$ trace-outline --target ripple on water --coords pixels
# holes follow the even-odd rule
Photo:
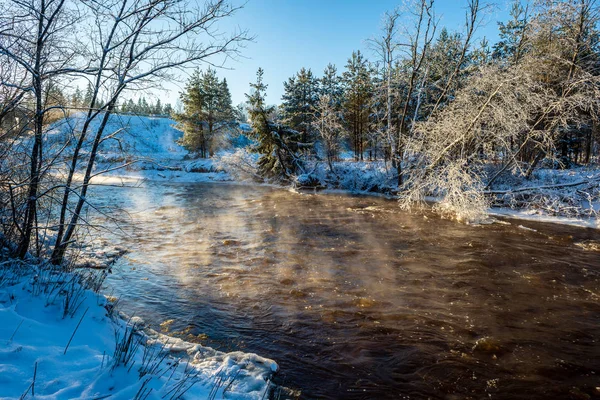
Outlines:
[[[599,398],[597,375],[600,371],[600,301],[600,262],[595,245],[600,242],[597,231],[530,223],[526,224],[536,232],[517,228],[520,223],[474,227],[398,211],[396,203],[385,199],[333,195],[303,196],[266,187],[251,188],[235,185],[184,185],[150,185],[132,195],[109,190],[108,202],[121,201],[131,214],[131,223],[123,225],[127,235],[106,235],[106,242],[130,250],[114,267],[119,272],[107,280],[109,289],[129,314],[138,314],[158,331],[165,320],[171,333],[220,349],[252,351],[276,360],[281,368],[277,381],[301,393],[300,398],[347,399],[428,398],[453,399],[476,398]]]

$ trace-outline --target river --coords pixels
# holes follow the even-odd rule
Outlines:
[[[151,328],[222,350],[243,350],[276,360],[280,367],[276,382],[289,391],[280,398],[358,399],[573,398],[600,397],[600,253],[583,249],[581,244],[600,240],[596,230],[520,221],[473,227],[429,215],[401,212],[394,200],[336,194],[300,194],[276,188],[226,184],[164,184],[148,182],[139,188],[95,187],[96,195],[104,206],[117,205],[129,214],[118,230],[103,234],[103,241],[129,250],[117,263],[106,283],[106,292],[120,298],[121,309],[127,314],[141,316]]]

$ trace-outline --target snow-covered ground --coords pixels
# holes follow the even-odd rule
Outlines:
[[[200,399],[263,399],[269,387],[269,378],[277,368],[276,362],[255,355],[239,352],[225,353],[153,332],[143,332],[143,322],[134,318],[127,321],[111,316],[114,304],[105,297],[81,286],[82,275],[53,272],[49,268],[2,259],[0,275],[0,399],[19,399],[27,397],[42,399],[173,399],[177,398]]]

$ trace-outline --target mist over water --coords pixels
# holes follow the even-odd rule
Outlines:
[[[130,213],[131,221],[122,225],[123,233],[102,234],[108,243],[128,249],[129,253],[119,260],[107,282],[107,293],[118,296],[124,313],[141,316],[152,328],[219,349],[254,352],[279,362],[278,383],[301,392],[301,398],[349,399],[424,398],[456,399],[469,398],[570,398],[577,395],[600,396],[600,268],[600,253],[582,249],[577,243],[600,240],[598,231],[523,222],[508,225],[468,226],[430,216],[401,212],[394,201],[377,198],[324,194],[314,195],[293,193],[281,189],[224,184],[146,184],[142,188],[120,189],[97,187],[93,189],[106,205],[119,205]],[[518,229],[519,223],[538,231]]]

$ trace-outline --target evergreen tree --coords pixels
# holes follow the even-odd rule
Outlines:
[[[489,45],[489,41],[484,37],[480,42],[478,47],[474,49],[470,56],[471,62],[476,66],[482,66],[490,64],[492,61],[492,52]]]
[[[85,94],[83,98],[83,105],[86,107],[90,107],[92,108],[96,105],[92,104],[91,105],[94,92],[94,90],[90,82],[87,86],[86,89]]]
[[[127,102],[127,106],[126,108],[128,113],[135,113],[136,111],[136,106],[132,99],[130,98]]]
[[[252,127],[251,138],[257,142],[255,149],[261,155],[258,162],[259,174],[270,179],[277,179],[290,180],[292,176],[301,166],[300,162],[295,153],[298,143],[294,141],[296,132],[274,123],[269,120],[269,116],[274,113],[275,107],[267,105],[265,99],[267,86],[263,81],[264,70],[258,68],[256,82],[250,84],[251,93],[246,95],[248,102],[248,112]]]
[[[460,58],[463,44],[460,33],[451,33],[444,27],[441,31],[437,39],[433,45],[430,52],[430,57],[428,61],[429,72],[431,81],[436,85],[443,86],[444,81],[450,76]]]
[[[493,46],[493,57],[514,65],[519,63],[523,57],[527,52],[529,48],[528,38],[529,22],[529,5],[523,6],[520,0],[514,0],[511,9],[510,15],[512,18],[508,23],[498,22],[500,33],[500,41]]]
[[[356,160],[363,160],[363,156],[366,133],[368,129],[370,109],[369,111],[370,98],[373,90],[371,78],[371,71],[368,65],[368,61],[364,58],[360,51],[353,52],[353,53],[346,66],[346,70],[342,76],[345,93],[344,98],[345,117],[351,134],[351,142],[354,152]]]
[[[333,105],[337,108],[341,107],[343,95],[343,89],[341,83],[341,79],[337,73],[337,69],[334,64],[329,63],[325,69],[322,77],[320,83],[320,94],[328,96]]]
[[[313,75],[310,69],[302,68],[295,76],[288,79],[284,84],[285,93],[282,97],[283,102],[281,108],[282,118],[282,122],[288,126],[302,133],[302,142],[307,143],[313,139],[314,129],[313,125],[315,116],[314,113],[318,100],[318,81]]]
[[[232,122],[235,118],[235,114],[232,102],[231,94],[225,77],[220,84],[219,92],[218,105],[218,113],[221,114],[217,117],[222,121],[227,122]]]
[[[150,114],[152,111],[152,109],[147,101],[145,97],[142,97],[142,113],[146,115]]]
[[[206,157],[213,152],[218,136],[223,134],[230,126],[234,118],[231,97],[226,81],[219,81],[215,70],[209,69],[203,73],[198,70],[194,72],[187,85],[186,90],[180,97],[184,108],[183,112],[175,115],[179,128],[185,133],[182,142],[188,149],[199,153],[201,157]]]
[[[444,27],[430,49],[427,61],[427,67],[421,73],[417,74],[416,79],[418,83],[428,82],[426,90],[421,90],[421,106],[418,111],[415,102],[410,101],[409,113],[413,118],[417,112],[416,119],[426,118],[434,108],[437,102],[441,101],[441,105],[447,104],[449,96],[451,99],[453,94],[462,85],[464,76],[454,76],[450,86],[446,87],[449,80],[457,68],[457,64],[461,61],[461,56],[464,44],[460,34],[458,33],[451,33]],[[462,71],[467,62],[466,58],[457,70]],[[443,100],[439,99],[443,92],[446,92],[446,96],[443,96]]]
[[[153,114],[160,115],[164,114],[163,113],[163,107],[161,102],[160,99],[157,99],[157,101],[154,107],[153,108]]]
[[[71,106],[77,108],[82,107],[83,97],[82,93],[78,86],[77,86],[74,92],[71,97]]]

